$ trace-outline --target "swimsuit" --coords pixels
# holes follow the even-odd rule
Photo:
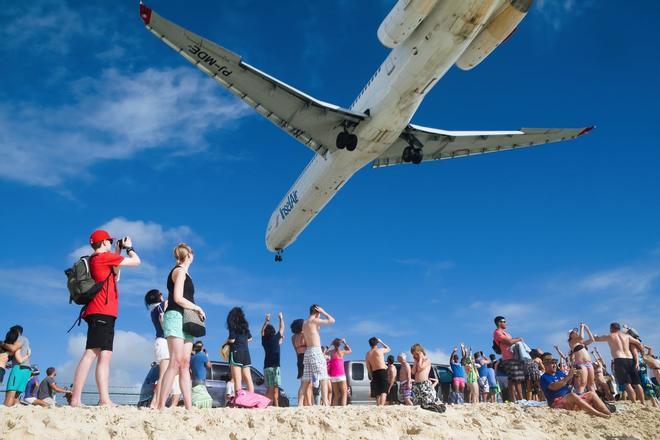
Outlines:
[[[399,389],[399,399],[400,401],[404,401],[412,397],[412,391],[411,384],[409,380],[404,381],[400,382]]]
[[[303,360],[304,368],[302,379],[305,382],[312,382],[315,378],[319,381],[327,380],[329,379],[325,357],[320,347],[316,346],[317,347],[308,347],[305,351]]]
[[[614,374],[617,382],[620,386],[628,384],[636,385],[640,385],[641,383],[639,375],[635,368],[634,360],[631,358],[616,358],[613,360],[614,364]]]
[[[388,391],[388,386],[387,369],[380,369],[372,371],[372,382],[371,380],[372,385],[373,393],[377,396],[381,394],[386,394]]]
[[[435,390],[430,381],[426,380],[421,382],[414,382],[412,386],[412,401],[414,405],[430,405],[442,403],[438,397]]]

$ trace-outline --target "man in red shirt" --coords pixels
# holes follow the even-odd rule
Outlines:
[[[523,338],[513,338],[505,330],[507,326],[506,319],[502,316],[497,316],[494,320],[496,328],[493,334],[493,341],[500,347],[502,360],[500,366],[507,373],[509,397],[513,402],[523,399],[522,387],[525,377],[524,362],[515,358],[513,353],[508,349],[514,344],[523,341]]]
[[[96,379],[99,395],[99,405],[113,406],[108,389],[110,363],[112,355],[114,336],[114,327],[118,312],[118,298],[117,283],[119,272],[119,267],[134,267],[140,265],[140,259],[133,248],[131,238],[127,237],[116,243],[115,253],[111,251],[114,239],[104,230],[95,230],[90,237],[90,244],[94,250],[89,262],[91,275],[97,283],[103,282],[103,286],[91,301],[85,307],[81,317],[88,323],[86,349],[76,369],[70,406],[79,406],[83,387],[92,364],[96,360]],[[127,257],[120,256],[122,247],[126,251]]]

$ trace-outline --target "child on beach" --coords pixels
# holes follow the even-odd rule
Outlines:
[[[465,373],[463,365],[464,360],[466,355],[465,348],[463,343],[461,343],[461,358],[457,355],[458,348],[455,346],[450,357],[450,366],[452,373],[452,391],[462,393],[464,392],[466,382],[465,381]]]

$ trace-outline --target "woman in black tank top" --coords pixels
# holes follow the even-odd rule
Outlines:
[[[202,320],[206,319],[202,308],[194,304],[194,286],[192,280],[188,274],[188,270],[193,261],[193,251],[188,245],[181,243],[174,250],[174,254],[177,264],[168,275],[167,283],[168,293],[168,304],[163,320],[163,331],[167,341],[170,357],[169,365],[163,377],[159,398],[159,409],[164,409],[167,398],[170,394],[175,376],[178,375],[185,408],[189,410],[192,406],[191,397],[191,382],[189,366],[192,349],[193,337],[183,332],[183,310],[187,309],[196,311]]]

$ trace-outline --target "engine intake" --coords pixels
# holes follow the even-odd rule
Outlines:
[[[389,48],[393,48],[397,46],[407,39],[417,28],[421,22],[425,19],[438,2],[438,0],[399,0],[394,7],[382,22],[378,30],[378,38],[383,45]]]

